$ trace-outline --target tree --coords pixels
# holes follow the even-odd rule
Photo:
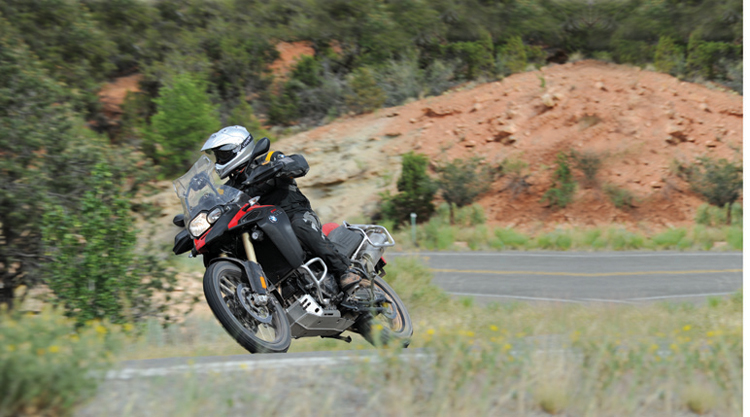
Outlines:
[[[402,155],[402,172],[397,182],[397,188],[399,193],[393,196],[385,192],[381,206],[381,213],[383,217],[396,221],[397,225],[404,221],[408,221],[411,213],[416,213],[420,221],[426,221],[434,212],[435,208],[432,201],[437,190],[436,184],[427,174],[428,158],[424,155],[411,152]]]
[[[672,38],[664,36],[661,36],[657,45],[654,57],[654,64],[657,70],[662,72],[674,74],[675,70],[679,70],[679,66],[683,59],[684,54],[679,46],[675,44]]]
[[[450,220],[452,225],[454,222],[454,205],[459,208],[466,206],[474,202],[477,196],[489,190],[490,180],[489,174],[486,169],[479,169],[480,158],[472,158],[467,160],[455,159],[449,163],[436,169],[439,175],[438,184],[440,188],[443,199],[449,204],[450,210]]]
[[[63,86],[54,81],[9,23],[0,17],[0,285],[0,303],[12,305],[14,290],[21,285],[30,286],[44,281],[44,268],[55,260],[45,253],[41,227],[45,213],[58,208],[73,213],[79,205],[81,197],[96,184],[96,178],[90,175],[96,164],[105,164],[112,175],[112,181],[123,183],[126,176],[135,188],[143,180],[138,175],[148,176],[151,171],[147,165],[136,166],[134,152],[130,149],[115,150],[101,137],[90,131],[66,102],[67,94]],[[100,205],[106,206],[112,195],[130,196],[135,189],[112,188],[97,196]]]
[[[148,139],[150,147],[147,151],[151,154],[157,164],[165,168],[166,174],[173,174],[178,173],[190,166],[201,145],[210,135],[221,127],[217,113],[217,108],[210,102],[204,82],[187,73],[175,74],[171,82],[160,90],[161,95],[154,100],[157,107],[157,112],[151,119],[151,129]]]
[[[366,113],[371,112],[381,107],[386,102],[386,96],[383,90],[378,85],[371,71],[368,68],[364,67],[358,69],[352,73],[348,83],[353,93],[346,97],[347,105],[357,113]]]
[[[731,206],[739,197],[743,182],[742,175],[742,168],[741,164],[736,164],[725,159],[714,160],[707,157],[701,157],[699,162],[683,169],[684,176],[690,184],[692,189],[699,194],[710,204],[720,207],[726,207],[727,211],[727,225],[731,225]]]

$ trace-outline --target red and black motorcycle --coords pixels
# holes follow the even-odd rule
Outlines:
[[[312,257],[303,250],[293,231],[286,213],[279,207],[258,204],[260,197],[250,197],[240,190],[220,183],[211,159],[203,155],[185,175],[173,182],[184,209],[184,214],[175,216],[174,225],[186,228],[177,234],[173,251],[177,255],[191,251],[191,257],[202,255],[206,270],[203,282],[205,297],[215,316],[234,339],[250,352],[286,352],[293,338],[321,336],[351,341],[350,336],[341,336],[344,331],[357,332],[375,345],[397,341],[406,347],[413,332],[411,320],[404,304],[395,292],[382,278],[385,274],[383,254],[386,248],[396,244],[386,228],[376,225],[326,224],[324,231],[340,252],[351,259],[352,265],[360,269],[372,285],[367,291],[358,291],[357,296],[342,301],[324,293],[322,283],[329,278],[326,265],[320,258]],[[260,166],[252,172],[252,181],[263,182],[275,174],[268,166]],[[270,144],[264,137],[255,145],[250,161],[267,152]]]

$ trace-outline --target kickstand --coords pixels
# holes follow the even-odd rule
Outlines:
[[[340,335],[321,336],[319,337],[324,338],[331,338],[341,340],[347,343],[351,343],[352,342],[352,338],[349,336],[342,336],[339,334]]]

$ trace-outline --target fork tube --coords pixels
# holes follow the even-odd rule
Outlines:
[[[257,260],[253,245],[250,240],[249,232],[246,232],[241,234],[244,248],[246,253],[247,259],[257,264]]]

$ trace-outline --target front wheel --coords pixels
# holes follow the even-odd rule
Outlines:
[[[232,262],[224,261],[217,261],[209,265],[204,276],[203,286],[206,299],[213,313],[225,329],[239,344],[252,353],[282,353],[287,351],[291,342],[291,330],[284,310],[276,298],[271,294],[267,294],[267,300],[264,305],[261,298],[252,292],[242,270]]]
[[[375,297],[382,296],[387,301],[383,303],[384,311],[376,313],[366,313],[357,320],[354,326],[357,332],[361,334],[366,340],[375,346],[397,343],[404,347],[409,345],[413,330],[411,319],[405,305],[397,294],[381,277],[377,276],[372,282],[373,293]]]

